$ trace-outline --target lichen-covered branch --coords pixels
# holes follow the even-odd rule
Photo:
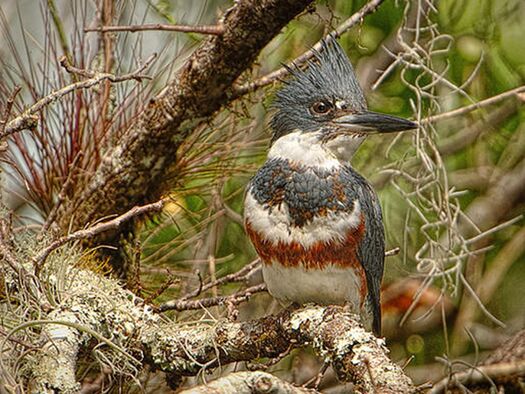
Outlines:
[[[26,320],[11,330],[2,343],[0,364],[4,362],[6,345],[20,333],[40,334],[40,347],[34,350],[31,358],[26,360],[23,354],[11,358],[27,363],[32,385],[39,392],[71,393],[80,388],[76,376],[79,354],[99,353],[100,370],[105,368],[123,374],[136,374],[147,364],[174,375],[192,376],[228,363],[257,360],[262,357],[275,358],[289,349],[311,345],[320,357],[332,365],[340,380],[355,382],[356,392],[367,393],[376,390],[380,392],[405,393],[412,390],[412,383],[399,367],[388,358],[384,341],[363,329],[358,318],[339,306],[308,306],[302,309],[292,310],[250,321],[236,322],[225,319],[210,322],[176,323],[154,313],[152,308],[114,281],[77,267],[82,255],[80,249],[66,244],[50,254],[38,277],[42,282],[41,305],[48,304],[41,311],[38,319],[32,318],[32,313],[27,313]],[[37,254],[42,245],[34,238],[24,238],[24,252],[14,244],[9,256],[28,271],[32,271],[33,258],[28,251]],[[6,253],[2,253],[0,263],[3,268],[7,285],[11,290],[11,299],[21,295],[25,289],[18,286],[16,279],[18,272],[5,262]]]
[[[319,391],[295,386],[268,373],[260,371],[249,372],[244,371],[230,374],[207,384],[203,385],[183,391],[179,394],[230,394],[234,393],[239,394],[267,393],[276,394],[315,394]]]
[[[80,332],[71,326],[63,324],[50,324],[42,324],[42,337],[45,341],[41,351],[40,363],[34,365],[32,373],[36,382],[40,383],[38,386],[39,392],[44,393],[48,392],[52,393],[56,390],[62,393],[70,393],[75,392],[80,388],[80,384],[76,380],[76,372],[78,353],[80,346]],[[59,317],[61,321],[75,324],[79,323],[76,315],[71,311],[59,311],[55,310],[50,314],[50,318]],[[30,324],[38,324],[36,321]]]
[[[403,372],[401,368],[390,360],[383,340],[364,330],[356,316],[349,313],[342,307],[333,306],[325,307],[312,305],[295,311],[284,311],[277,315],[268,316],[261,319],[237,323],[223,320],[208,326],[202,325],[173,328],[170,324],[145,330],[142,336],[142,341],[154,363],[165,370],[183,375],[194,375],[203,369],[211,368],[236,361],[247,361],[263,357],[276,357],[290,346],[299,347],[311,344],[319,356],[331,363],[341,381],[354,381],[356,392],[361,393],[377,392],[406,393],[413,390],[412,382]]]

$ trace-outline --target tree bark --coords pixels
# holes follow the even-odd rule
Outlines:
[[[268,373],[259,371],[250,372],[244,371],[230,374],[207,384],[183,391],[179,394],[272,394],[311,394],[320,393],[316,390],[303,388],[295,386],[290,383],[283,381]]]
[[[225,14],[222,21],[224,33],[207,38],[188,60],[176,76],[161,93],[149,102],[136,124],[129,129],[115,146],[107,151],[100,166],[86,185],[80,185],[76,195],[63,209],[59,217],[63,218],[60,224],[62,229],[79,228],[99,218],[124,212],[136,205],[158,199],[164,190],[163,176],[175,161],[178,147],[197,125],[204,122],[218,110],[230,102],[232,85],[242,72],[249,68],[262,48],[291,20],[310,4],[312,0],[246,0],[236,2]]]

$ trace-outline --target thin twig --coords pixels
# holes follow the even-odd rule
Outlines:
[[[74,159],[69,166],[67,178],[62,186],[60,191],[57,197],[57,201],[53,206],[40,232],[42,235],[48,230],[51,225],[55,220],[59,209],[66,198],[68,190],[70,190],[75,178],[76,171],[76,167],[79,161],[83,156],[83,152],[80,150]]]
[[[7,100],[6,105],[1,119],[0,117],[0,136],[2,136],[13,107],[15,99],[18,94],[21,90],[21,86],[15,86],[14,90],[13,91]]]
[[[311,49],[293,60],[288,66],[284,66],[254,81],[233,88],[233,96],[238,97],[253,91],[259,88],[270,84],[288,74],[288,68],[294,65],[298,66],[301,65],[314,56],[315,52],[321,50],[322,41],[318,41]],[[371,0],[365,4],[362,8],[346,20],[333,31],[330,33],[336,37],[338,37],[362,21],[365,16],[374,12],[377,8],[384,0]]]
[[[385,257],[389,257],[398,255],[400,253],[400,249],[399,247],[395,247],[395,248],[389,250],[385,252]]]
[[[512,89],[491,97],[473,104],[450,111],[443,113],[431,116],[421,119],[420,123],[423,124],[433,123],[439,121],[445,120],[454,117],[466,114],[467,113],[491,105],[508,98],[517,95],[521,92],[525,91],[525,85]]]
[[[131,274],[127,283],[127,287],[135,294],[140,297],[143,288],[141,280],[141,257],[142,251],[141,244],[140,240],[136,239],[133,250],[133,256]]]
[[[513,362],[507,362],[481,366],[475,367],[471,369],[454,374],[450,377],[447,377],[436,384],[430,392],[430,394],[436,394],[445,391],[450,384],[457,384],[457,382],[474,384],[472,383],[482,383],[490,379],[494,379],[502,377],[508,378],[510,376],[517,375],[521,375],[525,373],[525,361],[523,360]]]
[[[286,350],[282,352],[278,355],[263,363],[257,362],[246,362],[246,368],[251,371],[256,371],[260,370],[265,371],[270,367],[276,364],[289,355],[294,348],[294,344],[292,342]],[[303,387],[307,387],[304,384]]]
[[[197,296],[202,292],[207,290],[213,287],[219,286],[225,283],[230,283],[243,281],[253,270],[259,266],[261,260],[257,259],[256,260],[243,267],[243,268],[236,272],[217,279],[206,284],[202,286],[202,280],[200,287],[191,293],[189,293],[180,298],[181,302]]]
[[[100,223],[90,228],[79,230],[73,233],[55,240],[35,257],[35,272],[38,272],[50,253],[61,246],[69,242],[76,240],[91,238],[101,233],[111,230],[116,230],[123,224],[141,215],[152,212],[159,212],[163,207],[167,200],[166,199],[162,199],[156,202],[142,206],[136,206],[125,213],[111,220]]]
[[[321,382],[321,381],[327,370],[330,365],[328,361],[326,360],[325,360],[318,373],[310,379],[300,386],[304,388],[309,388],[309,387],[317,391]]]
[[[228,296],[223,296],[211,297],[193,301],[181,300],[177,300],[169,301],[158,306],[158,311],[162,312],[170,310],[182,311],[189,310],[196,310],[213,306],[222,305],[229,303],[236,305],[248,300],[253,294],[266,291],[266,284],[259,284],[233,294]]]
[[[156,290],[149,296],[143,300],[145,304],[149,304],[152,302],[160,296],[169,288],[174,284],[178,283],[179,279],[176,278],[174,274],[173,274],[167,269],[166,269],[168,277],[166,281]]]
[[[83,81],[76,82],[54,91],[39,100],[20,115],[8,123],[4,131],[0,136],[0,139],[24,129],[30,129],[35,127],[40,118],[35,114],[53,102],[70,93],[80,89],[87,89],[104,81],[109,81],[116,83],[131,80],[141,81],[144,79],[151,79],[151,77],[143,74],[141,74],[151,63],[158,56],[154,54],[147,59],[143,65],[133,72],[119,76],[107,73],[102,73],[80,69],[71,65],[65,56],[60,59],[60,63],[68,72],[90,78]]]
[[[120,82],[134,79],[140,82],[143,79],[153,79],[147,75],[141,74],[151,63],[157,56],[156,52],[146,59],[146,61],[138,69],[132,72],[125,74],[119,76],[108,73],[103,73],[91,70],[84,69],[78,68],[71,64],[65,56],[61,57],[59,61],[61,65],[67,72],[80,75],[87,78],[100,79],[97,83],[103,80],[108,80],[112,82]]]
[[[129,32],[133,33],[139,31],[169,31],[215,35],[222,35],[224,31],[224,27],[221,25],[199,25],[195,26],[189,25],[156,24],[155,24],[144,24],[140,25],[129,25],[109,26],[105,26],[94,28],[85,28],[83,32]]]

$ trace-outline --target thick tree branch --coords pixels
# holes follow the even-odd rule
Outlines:
[[[63,209],[61,228],[67,228],[72,216],[77,228],[100,217],[125,211],[135,205],[156,199],[163,191],[160,185],[166,171],[175,162],[177,149],[193,128],[231,100],[231,86],[239,75],[249,67],[261,49],[292,19],[309,4],[311,0],[249,0],[235,3],[226,13],[223,19],[224,33],[219,36],[208,37],[189,59],[176,77],[155,99],[151,100],[138,122],[126,133],[117,146],[110,150],[90,182],[79,191],[80,195]]]
[[[174,328],[171,324],[144,330],[142,341],[155,364],[163,366],[164,370],[183,375],[195,375],[201,370],[238,361],[247,361],[263,357],[275,357],[289,348],[291,343],[298,348],[310,343],[318,355],[331,363],[341,381],[354,381],[356,393],[380,392],[399,393],[410,393],[413,389],[412,383],[402,370],[387,357],[388,351],[382,341],[363,329],[357,318],[340,307],[309,306],[303,309],[291,311],[286,310],[277,315],[269,316],[256,320],[237,323],[226,321],[219,321],[209,327],[192,325]]]

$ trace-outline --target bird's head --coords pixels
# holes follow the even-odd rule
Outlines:
[[[368,111],[363,92],[357,80],[349,59],[334,37],[328,36],[323,42],[320,50],[314,52],[314,57],[302,70],[298,67],[288,68],[291,77],[277,93],[273,106],[275,110],[271,123],[273,133],[272,144],[292,135],[297,138],[298,135],[311,144],[315,144],[332,153],[340,160],[349,160],[367,135],[375,133],[388,133],[412,129],[417,127],[416,123],[397,117]]]

